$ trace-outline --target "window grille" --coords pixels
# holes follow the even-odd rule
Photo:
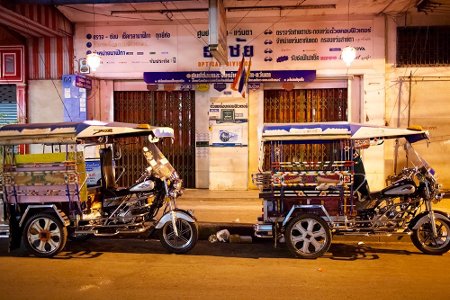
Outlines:
[[[412,27],[397,27],[397,67],[432,66],[445,66],[450,64],[450,26],[416,26]]]

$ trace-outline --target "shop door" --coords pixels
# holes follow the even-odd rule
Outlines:
[[[119,122],[146,123],[156,126],[166,126],[174,129],[175,137],[173,142],[169,139],[160,140],[157,145],[178,172],[183,180],[183,186],[187,188],[195,188],[195,126],[194,95],[194,91],[178,91],[166,92],[162,91],[140,92],[130,92],[115,92],[114,97],[114,120]],[[131,141],[126,145],[122,145],[122,158],[118,161],[118,165],[126,167],[126,172],[123,176],[120,184],[126,186],[131,185],[140,175],[146,166],[142,152],[144,141],[140,140],[138,143]]]
[[[347,121],[347,88],[331,88],[329,89],[316,89],[294,90],[289,91],[283,90],[264,90],[264,123],[297,123],[312,122]],[[331,144],[326,147],[322,145],[292,145],[284,148],[282,155],[284,161],[324,161],[331,160],[338,149],[340,145]],[[267,146],[265,157],[269,157],[270,148]]]

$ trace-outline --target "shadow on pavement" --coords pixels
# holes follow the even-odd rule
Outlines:
[[[170,255],[162,246],[158,240],[138,239],[119,239],[93,238],[83,242],[68,242],[64,250],[52,259],[94,259],[106,253],[125,253],[157,255],[166,254]],[[184,255],[203,256],[213,256],[260,259],[261,258],[284,258],[295,259],[284,244],[279,245],[278,248],[274,248],[271,240],[258,240],[252,243],[210,243],[207,241],[199,241],[192,251]],[[412,252],[400,249],[401,245],[389,246],[382,244],[378,244],[374,247],[366,245],[356,245],[340,243],[336,243],[331,245],[330,249],[324,256],[318,259],[327,259],[347,261],[364,260],[373,260],[380,259],[380,255],[384,254],[395,255],[422,255],[418,252]],[[0,240],[0,257],[10,256],[21,257],[28,257],[27,253],[22,249],[17,250],[12,253],[8,253],[7,248],[8,244],[7,240]]]

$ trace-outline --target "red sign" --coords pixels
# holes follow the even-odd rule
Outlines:
[[[75,78],[75,86],[79,87],[80,88],[84,88],[90,90],[92,87],[92,81],[91,79],[84,76],[78,75],[76,75]]]

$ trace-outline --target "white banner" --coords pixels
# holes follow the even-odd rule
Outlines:
[[[372,19],[362,21],[352,21],[350,26],[341,21],[317,22],[299,22],[270,24],[254,23],[234,25],[228,24],[228,65],[225,70],[236,70],[242,55],[252,58],[252,69],[265,70],[286,70],[299,69],[303,70],[332,69],[346,68],[340,58],[341,49],[347,46],[353,46],[357,51],[357,57],[351,68],[371,68],[373,60],[373,39],[374,33]],[[195,71],[218,70],[218,64],[211,56],[208,50],[208,24],[191,24],[185,25],[112,26],[96,27],[78,27],[74,41],[76,59],[84,58],[89,51],[96,51],[102,58],[102,62],[96,73],[108,73],[184,71]]]

